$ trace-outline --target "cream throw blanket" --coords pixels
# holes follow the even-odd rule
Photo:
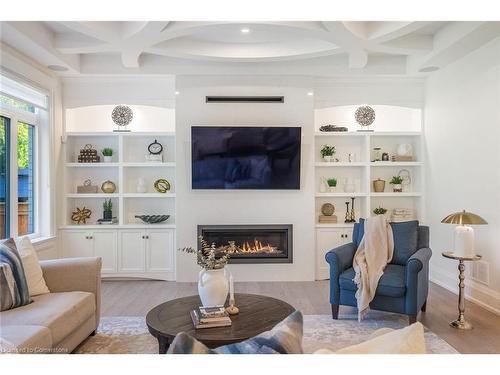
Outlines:
[[[391,260],[393,256],[394,246],[392,228],[383,215],[379,215],[365,220],[364,227],[364,236],[354,256],[353,263],[353,267],[355,271],[355,276],[354,281],[357,286],[357,290],[356,295],[358,311],[358,320],[361,321],[369,308],[369,303],[373,300],[378,284],[380,278],[383,274],[385,267]]]

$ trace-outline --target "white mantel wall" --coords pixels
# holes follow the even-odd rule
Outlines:
[[[485,284],[475,281],[470,278],[466,278],[466,296],[495,312],[500,313],[500,108],[500,39],[496,39],[458,61],[431,75],[426,84],[425,123],[428,161],[427,192],[428,218],[431,228],[431,246],[434,253],[431,259],[431,280],[457,293],[458,276],[457,263],[442,257],[441,251],[450,250],[453,243],[453,226],[439,223],[446,215],[464,209],[480,215],[490,223],[485,226],[475,226],[477,252],[483,256],[483,260],[489,268],[489,283]],[[469,262],[466,267],[472,267]]]
[[[314,280],[315,251],[314,246],[314,183],[312,179],[314,113],[313,108],[313,97],[306,94],[311,90],[306,80],[294,78],[286,79],[282,77],[277,78],[261,77],[257,80],[247,77],[238,78],[184,77],[180,76],[176,83],[179,93],[176,104],[177,174],[177,247],[196,246],[197,224],[293,224],[294,232],[293,264],[243,264],[229,265],[236,281],[293,281]],[[289,191],[232,191],[218,190],[204,191],[191,189],[191,154],[190,134],[192,125],[287,126],[302,126],[301,189]],[[209,104],[205,103],[205,95],[285,95],[285,104]],[[199,270],[194,257],[190,254],[177,253],[177,281],[196,281]]]

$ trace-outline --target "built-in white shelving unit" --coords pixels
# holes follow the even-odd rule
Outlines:
[[[63,218],[60,223],[62,256],[100,256],[103,260],[102,277],[133,277],[175,280],[175,205],[176,191],[175,168],[175,132],[67,132],[64,137],[64,171]],[[101,156],[101,163],[78,163],[77,158],[80,151],[86,144],[91,144]],[[105,199],[111,199],[113,206],[113,214],[118,220],[117,224],[97,225],[97,220],[102,217],[102,205]],[[156,140],[163,146],[162,162],[151,162],[146,159],[148,145]],[[75,224],[71,219],[71,214],[77,207],[88,207],[92,212],[91,218],[84,224]],[[164,214],[171,216],[166,222],[148,225],[137,219],[135,215],[153,215]],[[98,189],[98,193],[77,194],[77,185],[83,185],[88,178]],[[172,189],[167,193],[159,193],[154,188],[154,182],[161,178],[168,180]],[[114,193],[108,194],[101,191],[101,184],[107,180],[113,181],[117,188]],[[113,149],[112,162],[105,163],[100,152],[105,147]],[[147,190],[144,194],[137,192],[138,178],[144,178]]]
[[[314,146],[316,244],[317,259],[316,274],[317,279],[329,278],[329,272],[324,256],[327,251],[351,240],[353,223],[344,223],[347,201],[351,209],[351,197],[355,197],[355,212],[356,220],[374,215],[372,210],[380,206],[387,209],[389,216],[393,209],[405,208],[413,210],[415,219],[425,223],[425,196],[423,137],[422,128],[421,109],[385,106],[375,107],[378,121],[372,132],[355,131],[360,127],[354,122],[354,112],[356,106],[343,106],[316,110],[316,128]],[[407,170],[411,178],[411,185],[407,186],[403,192],[395,192],[389,183],[392,177],[397,175],[402,170]],[[335,207],[335,214],[339,221],[335,224],[319,223],[318,219],[321,214],[321,206],[326,203],[332,203]],[[397,154],[398,144],[411,144],[413,152],[413,161],[392,162],[390,157]],[[322,160],[320,152],[323,145],[335,146],[337,162],[327,162]],[[319,192],[322,179],[337,178],[337,186],[334,192]],[[330,123],[356,130],[345,132],[320,132],[318,127]],[[378,147],[389,156],[389,161],[372,161],[374,147]],[[374,192],[373,181],[379,178],[386,181],[384,192]],[[344,192],[344,184],[348,178],[355,186],[355,193]],[[348,162],[350,153],[352,162]]]

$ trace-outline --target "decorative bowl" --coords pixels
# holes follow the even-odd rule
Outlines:
[[[135,218],[139,218],[141,220],[145,223],[150,224],[156,224],[161,223],[167,220],[170,216],[171,215],[135,215]]]

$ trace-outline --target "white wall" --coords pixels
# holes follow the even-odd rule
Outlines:
[[[492,310],[500,313],[500,122],[500,39],[496,39],[458,61],[433,74],[426,82],[425,129],[427,148],[428,166],[427,187],[428,217],[431,227],[431,243],[434,253],[431,262],[431,279],[453,291],[457,290],[458,277],[457,263],[441,257],[441,251],[452,249],[453,226],[439,223],[447,214],[464,209],[478,214],[487,220],[489,225],[475,227],[477,253],[481,254],[489,269],[490,279],[488,285],[473,281],[469,278],[466,282],[467,296]]]
[[[177,89],[180,93],[177,98],[176,109],[177,163],[177,247],[196,246],[197,224],[294,224],[294,243],[293,264],[277,264],[229,265],[237,281],[288,281],[313,280],[315,259],[314,238],[314,182],[312,178],[314,116],[313,111],[313,98],[306,95],[310,88],[304,79],[287,79],[283,77],[261,77],[254,80],[250,77],[234,78],[219,78],[182,76],[177,79]],[[191,189],[190,129],[192,125],[217,125],[302,126],[302,136],[301,190],[293,191],[199,191]],[[285,95],[285,104],[205,104],[205,95]],[[177,281],[196,281],[199,270],[195,258],[189,254],[177,253]]]

